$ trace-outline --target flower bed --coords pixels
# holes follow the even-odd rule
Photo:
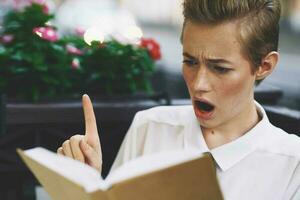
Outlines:
[[[57,29],[50,23],[54,16],[49,11],[46,5],[38,1],[34,1],[30,4],[21,10],[13,10],[5,16],[3,24],[3,30],[0,34],[0,61],[1,65],[0,72],[1,77],[0,82],[0,91],[8,95],[9,98],[37,101],[43,98],[65,97],[78,96],[84,93],[99,94],[103,95],[108,94],[132,94],[141,91],[151,93],[152,89],[149,78],[155,67],[155,61],[161,58],[159,44],[152,39],[148,39],[142,38],[138,44],[124,44],[118,41],[112,39],[108,41],[93,41],[90,45],[86,43],[81,34],[74,34],[62,37],[58,36]]]

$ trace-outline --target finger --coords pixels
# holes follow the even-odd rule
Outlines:
[[[85,130],[86,128],[85,136],[87,140],[88,143],[94,147],[100,144],[99,139],[97,127],[96,120],[93,108],[92,103],[88,95],[84,94],[86,95],[83,95],[82,100],[84,113],[85,123]]]
[[[67,140],[63,143],[62,147],[64,154],[64,155],[68,157],[73,158],[72,149],[71,151],[70,142],[71,141]]]
[[[80,142],[80,147],[83,153],[84,153],[85,159],[85,163],[96,169],[100,172],[101,172],[102,164],[102,158],[101,154],[99,155],[86,141],[82,140]]]
[[[79,160],[77,161],[83,162],[85,161],[84,156],[80,148],[80,142],[83,138],[85,136],[79,135],[75,135],[70,138],[70,145],[71,149],[74,159]]]
[[[57,150],[57,154],[64,155],[63,148],[61,147],[60,146]]]

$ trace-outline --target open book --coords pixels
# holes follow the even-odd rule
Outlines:
[[[201,154],[194,150],[168,151],[141,157],[126,163],[122,166],[111,173],[103,180],[98,171],[91,167],[80,162],[57,154],[40,147],[23,151],[19,149],[17,151],[23,160],[30,169],[53,200],[153,200],[223,200],[222,194],[216,177],[216,173],[213,161],[209,154]]]

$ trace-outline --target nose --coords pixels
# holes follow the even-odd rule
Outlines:
[[[202,67],[199,67],[195,78],[193,84],[193,88],[194,92],[199,93],[209,92],[211,90],[211,86],[210,81],[211,83],[209,72],[205,66],[200,66]]]

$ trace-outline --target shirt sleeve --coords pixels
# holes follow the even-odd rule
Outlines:
[[[137,112],[130,127],[126,134],[126,135],[122,143],[118,153],[109,173],[113,172],[116,169],[125,163],[143,154],[144,145],[145,141],[145,137],[147,132],[147,124],[145,120],[143,120],[143,111]]]

